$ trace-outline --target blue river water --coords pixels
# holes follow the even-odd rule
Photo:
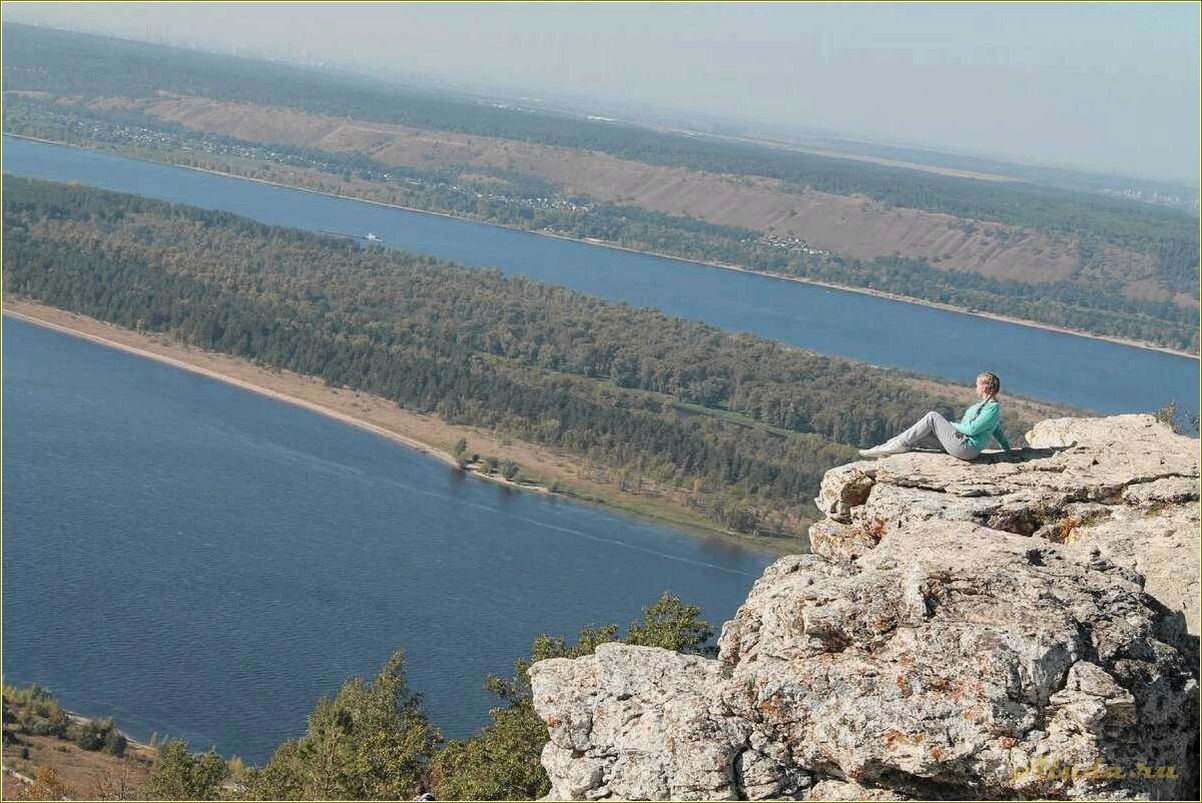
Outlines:
[[[689,262],[639,254],[498,227],[273,186],[108,154],[4,137],[4,169],[15,174],[82,183],[240,214],[269,223],[362,236],[369,231],[383,236],[388,244],[472,266],[493,267],[612,299],[775,339],[802,347],[970,384],[979,370],[992,370],[1001,376],[1004,390],[1104,413],[1148,412],[1174,399],[1185,412],[1199,410],[1199,361],[1189,358],[758,275],[731,272]]]
[[[137,737],[157,731],[261,762],[282,739],[298,734],[316,699],[350,676],[373,674],[394,648],[406,648],[411,681],[444,733],[460,737],[482,724],[494,700],[479,688],[487,673],[506,673],[538,632],[571,634],[584,624],[631,620],[666,588],[698,604],[716,625],[732,614],[770,557],[596,508],[490,486],[366,432],[191,374],[8,319],[4,320],[4,674],[7,682],[47,684],[75,711],[114,717]],[[1198,410],[1198,361],[849,293],[106,155],[5,137],[3,168],[11,173],[88,184],[242,214],[270,223],[359,235],[376,231],[392,245],[475,266],[486,266],[830,353],[967,382],[984,366],[1001,373],[1006,389],[1102,412],[1148,411],[1173,398],[1188,410]]]
[[[771,556],[586,505],[507,489],[468,477],[432,458],[333,420],[191,373],[5,317],[3,324],[3,670],[6,683],[48,685],[72,711],[111,717],[138,738],[157,732],[260,762],[283,740],[299,734],[318,697],[335,693],[345,678],[375,674],[393,649],[405,648],[410,684],[423,694],[432,719],[450,736],[464,736],[483,724],[497,700],[480,689],[488,673],[507,675],[539,632],[573,635],[585,624],[632,621],[666,589],[698,605],[716,626],[732,615]]]

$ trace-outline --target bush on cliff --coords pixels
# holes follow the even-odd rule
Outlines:
[[[499,697],[505,705],[490,711],[491,723],[470,739],[450,741],[434,760],[431,774],[434,791],[441,800],[498,800],[537,799],[548,793],[551,784],[540,762],[541,751],[549,738],[547,728],[533,709],[528,669],[536,661],[559,657],[573,658],[591,654],[602,643],[617,641],[703,655],[715,655],[711,625],[700,617],[700,609],[666,592],[652,606],[645,608],[643,621],[630,623],[625,638],[619,638],[620,627],[615,624],[582,628],[576,642],[544,634],[534,640],[529,659],[516,660],[514,678],[488,677],[484,688]]]

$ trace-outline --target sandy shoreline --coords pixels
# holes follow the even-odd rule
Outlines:
[[[1140,340],[1091,333],[991,312],[975,311],[954,305],[914,298],[872,289],[758,270],[720,262],[687,258],[665,253],[630,248],[595,238],[577,238],[546,231],[527,229],[354,196],[328,192],[246,176],[221,170],[191,166],[163,160],[146,159],[110,151],[116,155],[136,160],[293,190],[423,214],[502,228],[594,246],[749,274],[863,295],[1031,328],[1199,360],[1200,355]],[[83,150],[92,150],[104,153],[111,152],[98,148],[90,148],[63,142],[16,134],[5,133],[5,136]]]
[[[23,299],[4,298],[2,315],[150,359],[289,404],[364,430],[421,453],[482,480],[511,489],[563,496],[577,503],[599,503],[616,511],[670,524],[698,534],[722,537],[779,552],[798,546],[793,539],[762,539],[729,532],[668,498],[626,493],[601,470],[583,464],[578,458],[479,428],[449,424],[434,415],[405,410],[387,399],[343,388],[328,387],[321,380],[281,370],[269,370],[238,358],[177,343],[165,335],[137,332],[84,316]],[[498,474],[487,474],[473,466],[461,468],[449,449],[461,437],[468,441],[468,452],[516,461],[530,482],[511,481]],[[551,491],[552,482],[561,484],[558,493]]]
[[[157,351],[152,351],[53,321],[25,310],[14,310],[9,307],[15,303],[8,300],[2,314],[36,325],[169,365],[295,406],[308,410],[391,440],[421,453],[438,459],[452,467],[459,468],[458,462],[450,453],[408,436],[316,403],[242,379],[237,378]],[[501,478],[484,475],[479,472],[471,472],[483,479],[525,490],[548,492],[546,488],[515,483]],[[20,307],[31,306],[26,302],[14,302]],[[93,319],[86,319],[100,325],[107,325]]]
[[[390,439],[451,464],[457,465],[450,454],[431,448],[425,444],[319,405],[213,371],[175,358],[122,343],[25,313],[8,308],[12,302],[7,302],[2,314],[33,324],[166,364],[253,392],[324,415]]]

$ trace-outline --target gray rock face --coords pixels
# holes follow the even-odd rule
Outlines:
[[[1145,589],[1177,614],[1192,635],[1200,630],[1198,551],[1199,509],[1199,441],[1175,434],[1146,414],[1093,419],[1068,418],[1043,421],[1025,436],[1031,448],[1017,455],[989,454],[967,463],[943,454],[909,453],[877,461],[863,461],[835,468],[825,475],[816,504],[828,518],[813,527],[810,534],[813,552],[835,559],[853,558],[873,548],[887,533],[915,522],[942,520],[973,522],[994,529],[1074,545],[1136,571],[1145,577]]]
[[[552,736],[542,758],[553,784],[550,799],[681,799],[899,800],[913,798],[1196,799],[1198,739],[1197,639],[1180,627],[1180,618],[1145,592],[1144,550],[1127,557],[1116,544],[1127,512],[1179,527],[1181,510],[1197,506],[1197,453],[1151,455],[1151,444],[1165,436],[1139,417],[1103,420],[1146,436],[1148,450],[1099,469],[1104,425],[1045,421],[1028,436],[1033,445],[1077,441],[1077,446],[1034,458],[1062,468],[1036,469],[993,461],[977,466],[934,455],[909,455],[834,469],[822,487],[833,519],[815,527],[816,554],[782,558],[766,570],[735,617],[723,629],[717,661],[619,644],[602,645],[591,657],[542,661],[531,667],[535,706]],[[1089,533],[1066,544],[987,526],[991,518],[1037,534],[1052,523],[1040,498],[1060,505],[1097,505],[1110,515],[1066,528]],[[891,514],[880,527],[864,510]],[[1194,529],[1192,566],[1196,585],[1197,533]],[[897,500],[913,492],[910,507]]]

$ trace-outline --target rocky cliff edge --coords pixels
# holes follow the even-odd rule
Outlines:
[[[838,467],[826,475],[817,504],[828,517],[810,530],[814,554],[783,557],[767,569],[720,637],[718,660],[617,644],[602,645],[591,657],[542,661],[531,667],[535,706],[551,733],[542,760],[552,780],[551,799],[693,799],[895,800],[908,799],[1198,799],[1199,442],[1176,435],[1147,415],[1043,421],[1026,436],[1031,448],[1017,455],[988,455],[968,464],[940,454],[914,453]]]

